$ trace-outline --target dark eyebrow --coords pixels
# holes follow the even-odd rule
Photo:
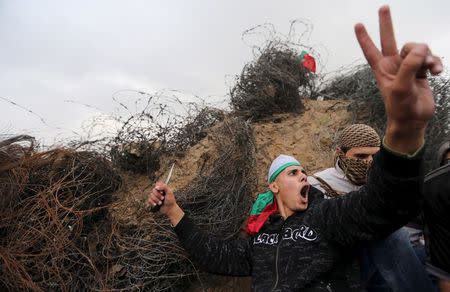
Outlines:
[[[299,171],[304,174],[307,175],[307,173],[305,169],[304,168],[300,169],[299,169],[296,168],[291,170],[287,173],[290,173],[295,174],[299,172]]]

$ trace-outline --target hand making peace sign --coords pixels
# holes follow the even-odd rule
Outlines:
[[[427,44],[413,43],[407,43],[399,53],[396,43],[389,6],[382,6],[379,10],[379,22],[380,30],[381,52],[375,45],[362,24],[355,24],[355,33],[361,48],[374,74],[383,97],[387,116],[387,123],[385,143],[395,150],[405,153],[412,153],[422,145],[423,137],[427,123],[433,117],[435,106],[431,89],[426,78],[427,71],[434,75],[439,74],[443,69],[441,60],[432,54]]]

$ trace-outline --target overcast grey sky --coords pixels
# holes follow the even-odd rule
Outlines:
[[[322,74],[355,62],[363,62],[363,57],[353,33],[353,24],[363,22],[373,37],[378,37],[377,8],[383,4],[390,4],[399,45],[409,41],[427,42],[435,54],[443,57],[445,66],[449,65],[450,49],[450,1],[320,1],[262,1],[111,1],[49,1],[0,0],[0,97],[7,98],[43,117],[47,124],[42,123],[38,117],[20,108],[0,99],[0,131],[4,134],[30,134],[51,144],[53,138],[71,136],[71,130],[79,132],[83,121],[101,112],[81,105],[88,104],[106,113],[112,112],[117,105],[112,102],[112,95],[119,90],[132,89],[150,92],[166,89],[175,89],[186,93],[221,101],[225,100],[233,76],[240,73],[244,64],[252,59],[251,48],[241,40],[242,32],[259,24],[272,23],[280,33],[288,33],[290,19],[307,19],[314,27],[305,44],[314,47],[322,56],[322,66],[318,73]]]

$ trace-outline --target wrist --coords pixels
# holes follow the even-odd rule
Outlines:
[[[175,204],[166,214],[170,221],[172,226],[174,227],[180,222],[184,215],[184,211],[180,208],[178,204]]]
[[[390,122],[388,121],[383,142],[388,148],[396,152],[412,155],[414,153],[423,146],[424,142],[425,132],[426,128],[426,124],[420,123],[414,123],[414,121],[410,121],[402,123],[396,122]]]

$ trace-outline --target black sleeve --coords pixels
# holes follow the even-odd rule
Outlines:
[[[422,192],[423,182],[423,171],[422,166],[423,148],[417,155],[412,158],[401,157],[390,152],[382,147],[379,153],[375,156],[372,166],[369,171],[367,184],[357,191],[349,193],[341,197],[323,201],[318,211],[326,230],[326,235],[339,244],[347,246],[352,245],[360,241],[377,239],[385,237],[405,224],[417,215],[421,207],[423,196]]]
[[[251,239],[247,240],[242,239],[226,240],[221,240],[203,232],[185,215],[182,219],[176,226],[175,231],[179,239],[184,247],[190,255],[193,261],[198,264],[205,271],[216,274],[235,276],[250,276],[252,271],[251,258]]]
[[[450,211],[450,163],[433,171],[425,177],[425,181],[424,210],[426,223],[428,232],[427,235],[427,245],[429,256],[429,260],[432,265],[450,274]]]

